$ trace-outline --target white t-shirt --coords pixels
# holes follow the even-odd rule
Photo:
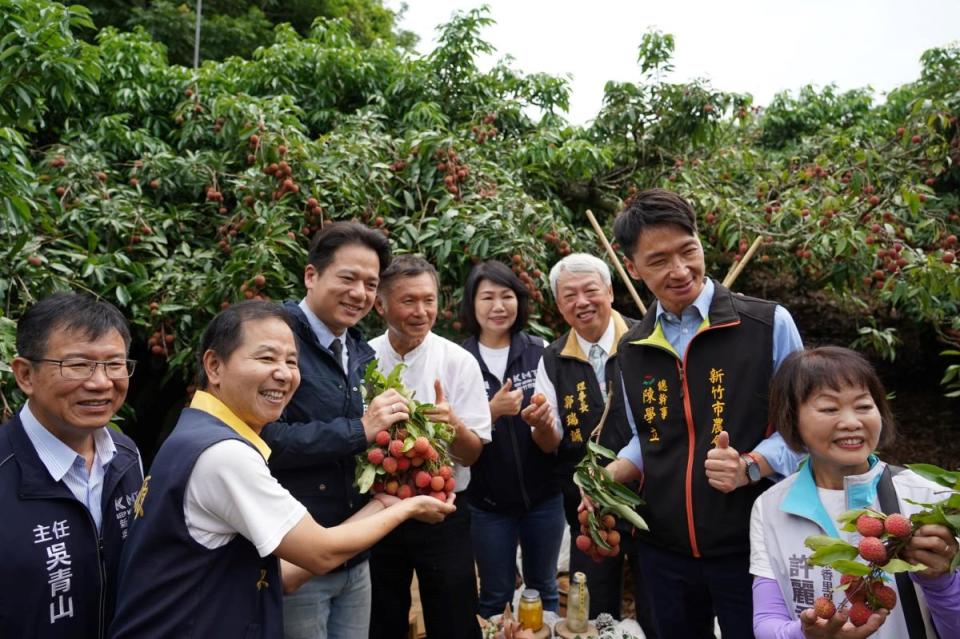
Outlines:
[[[490,412],[482,373],[478,362],[470,353],[458,345],[431,332],[418,347],[400,357],[394,350],[386,333],[371,340],[369,344],[376,352],[379,370],[387,375],[399,362],[407,365],[402,374],[403,385],[414,392],[414,398],[419,402],[435,403],[436,396],[434,385],[435,380],[440,379],[446,399],[455,414],[485,443],[490,443],[492,436]],[[469,468],[456,463],[453,470],[457,493],[465,490],[469,484],[470,478]]]
[[[479,352],[489,372],[499,380],[503,382],[509,355],[510,347],[494,348],[488,347],[478,342]]]
[[[238,533],[252,543],[262,558],[273,552],[285,536],[306,514],[306,508],[297,500],[271,475],[265,460],[258,451],[243,442],[231,439],[219,442],[209,447],[198,457],[187,483],[184,500],[184,515],[187,528],[192,538],[206,548],[213,549],[227,545]]]

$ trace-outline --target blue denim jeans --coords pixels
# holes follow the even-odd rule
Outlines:
[[[349,639],[364,638],[368,636],[371,602],[371,586],[369,562],[365,561],[355,566],[331,574],[317,576],[311,579],[293,594],[284,597],[284,639]]]
[[[558,611],[557,563],[565,524],[562,497],[559,493],[519,516],[490,512],[471,506],[472,523],[471,532],[480,581],[479,609],[481,616],[488,617],[503,612],[504,606],[514,599],[516,569],[516,552],[518,541],[521,549],[523,579],[526,587],[539,590],[545,610]]]

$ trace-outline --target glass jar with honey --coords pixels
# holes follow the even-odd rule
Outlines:
[[[539,631],[543,625],[543,607],[541,598],[538,591],[534,589],[526,589],[522,591],[518,611],[518,621],[523,629],[529,629],[535,631]]]

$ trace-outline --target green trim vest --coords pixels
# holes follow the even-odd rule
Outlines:
[[[767,398],[769,382],[773,372],[773,327],[776,303],[737,295],[718,284],[708,314],[683,355],[674,352],[653,312],[621,339],[619,363],[643,456],[644,481],[641,495],[647,503],[637,508],[650,527],[650,533],[641,533],[645,541],[692,557],[717,556],[749,552],[749,519],[753,501],[769,484],[765,481],[724,494],[708,485],[704,467],[707,454],[721,431],[729,432],[731,448],[748,453],[769,434]]]
[[[576,509],[580,501],[579,491],[572,479],[574,467],[581,461],[586,449],[586,442],[601,417],[605,405],[604,398],[592,367],[579,345],[575,333],[571,330],[550,344],[544,351],[543,357],[545,370],[556,391],[557,411],[564,432],[558,448],[556,473],[564,495],[565,513],[569,524],[578,526]],[[606,390],[616,389],[604,429],[601,434],[601,444],[616,451],[628,443],[632,435],[626,420],[621,395],[618,388],[619,372],[617,353],[618,342],[636,322],[614,311],[611,316],[615,327],[614,344],[605,368]]]

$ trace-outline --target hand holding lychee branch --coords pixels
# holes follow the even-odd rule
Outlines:
[[[382,493],[403,500],[419,495],[426,495],[442,502],[448,502],[456,487],[449,448],[456,435],[456,429],[448,424],[431,421],[428,415],[437,413],[437,406],[420,403],[410,398],[411,393],[403,386],[400,375],[404,365],[398,365],[387,377],[380,373],[374,360],[366,370],[364,390],[366,394],[375,396],[367,413],[378,403],[377,410],[393,410],[392,414],[402,414],[404,418],[394,420],[385,428],[376,432],[370,446],[357,457],[355,482],[361,494],[372,490],[375,496]],[[424,521],[434,521],[435,512],[427,509],[422,513],[417,512],[416,517],[424,516]],[[442,389],[437,396],[442,403]]]
[[[609,410],[610,402],[608,401],[598,424],[588,440],[584,457],[575,468],[573,480],[580,488],[583,500],[579,517],[582,534],[574,541],[580,550],[589,554],[599,561],[603,556],[615,556],[619,551],[619,533],[614,528],[616,523],[614,515],[622,517],[640,530],[649,530],[643,518],[633,509],[644,502],[636,493],[613,479],[612,475],[601,463],[602,459],[616,460],[616,454],[598,443]]]
[[[812,611],[805,611],[806,621],[801,618],[806,637],[826,637],[869,636],[846,632],[853,627],[862,629],[875,624],[879,627],[883,620],[876,617],[894,608],[897,600],[897,590],[885,584],[884,573],[919,572],[929,571],[928,567],[921,563],[900,558],[913,541],[917,531],[911,519],[898,513],[888,515],[869,509],[854,509],[840,515],[841,530],[859,533],[862,537],[858,545],[854,546],[840,539],[822,535],[812,535],[804,542],[814,553],[808,560],[811,565],[829,566],[842,575],[840,583],[834,590],[844,592],[844,598],[838,609],[831,597],[823,596],[818,598]],[[840,615],[848,616],[849,624],[838,621]],[[931,536],[943,546],[945,541],[935,534]],[[930,547],[934,542],[923,542],[921,546]],[[854,561],[858,556],[867,563]],[[926,539],[929,533],[923,533],[922,538]]]

